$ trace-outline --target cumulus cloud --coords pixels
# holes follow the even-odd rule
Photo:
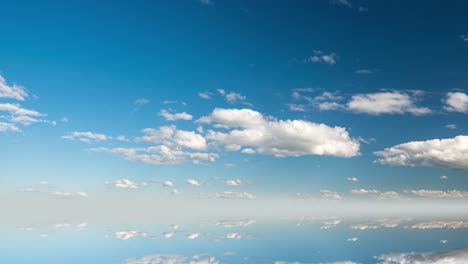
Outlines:
[[[450,112],[453,112],[468,113],[468,95],[464,93],[460,92],[452,92],[447,94],[443,101],[445,105],[444,109]]]
[[[228,109],[216,108],[210,115],[201,118],[196,122],[213,124],[217,127],[230,129],[226,132],[209,130],[206,136],[207,138],[225,146],[227,150],[234,151],[239,150],[243,147],[248,147],[253,149],[260,154],[273,155],[277,157],[315,155],[323,155],[343,157],[352,157],[359,154],[359,141],[351,138],[345,128],[339,127],[331,127],[323,124],[319,124],[301,120],[279,120],[269,117],[264,117],[261,113],[248,109]]]
[[[468,136],[462,136],[461,135],[453,138],[443,139],[435,139],[424,141],[416,141],[400,144],[381,151],[374,152],[374,154],[382,158],[376,160],[376,162],[384,165],[403,166],[422,166],[439,167],[463,170],[468,171]]]
[[[225,184],[229,186],[238,186],[246,184],[246,182],[242,180],[238,179],[223,179],[218,177],[214,177],[215,180],[221,183]]]
[[[233,221],[221,220],[216,222],[215,224],[226,228],[230,228],[245,227],[255,224],[257,221],[254,219],[248,219],[246,220]]]
[[[355,189],[350,191],[350,193],[354,195],[370,195],[376,197],[380,199],[399,199],[401,198],[400,194],[394,191],[383,191],[372,189]]]
[[[451,129],[452,129],[452,130],[457,128],[458,127],[454,124],[449,124],[445,126],[447,127],[445,128]]]
[[[357,182],[360,180],[358,178],[354,177],[348,177],[347,180],[353,182]]]
[[[443,198],[454,199],[459,199],[468,198],[468,192],[466,191],[454,190],[445,191],[437,190],[427,190],[421,189],[423,190],[408,190],[407,192],[417,196],[428,198],[445,199]]]
[[[167,187],[174,188],[175,186],[175,184],[173,182],[169,181],[165,181],[161,184],[165,187]]]
[[[88,196],[89,195],[85,192],[80,191],[76,192],[68,192],[58,191],[54,191],[49,193],[53,196],[55,196],[61,198],[87,198]]]
[[[339,193],[338,193],[334,191],[322,189],[321,191],[320,189],[321,197],[325,199],[341,200],[342,198]]]
[[[248,200],[256,199],[256,196],[247,192],[237,192],[229,191],[225,191],[223,192],[219,192],[215,194],[216,197],[221,198],[228,198],[245,199],[250,199]]]
[[[377,257],[381,264],[397,264],[401,263],[416,264],[447,264],[468,263],[468,251],[467,247],[462,249],[455,249],[444,251],[431,252],[421,253],[414,252],[406,253],[398,253],[384,254]]]
[[[27,96],[28,98],[28,94],[24,87],[15,84],[11,85],[8,85],[4,77],[0,75],[0,98],[6,98],[18,100],[20,101],[24,101]]]
[[[177,113],[173,113],[173,114],[164,109],[162,110],[161,110],[159,114],[169,121],[184,120],[192,120],[193,116],[185,112]]]
[[[468,222],[462,221],[431,221],[429,222],[422,222],[406,226],[404,227],[407,229],[455,229],[468,228]]]
[[[74,140],[76,140],[87,143],[94,142],[105,141],[109,139],[109,137],[103,134],[96,133],[90,132],[81,132],[75,131],[68,134],[69,135],[62,136],[63,139]]]
[[[374,115],[387,114],[399,114],[410,113],[416,115],[422,115],[431,113],[430,109],[426,107],[419,107],[414,104],[416,100],[414,96],[410,96],[409,94],[397,91],[393,91],[391,92],[384,92],[364,94],[354,95],[347,104],[347,109],[354,112],[361,113],[365,113]]]
[[[113,185],[118,188],[128,188],[135,189],[149,185],[145,182],[139,183],[131,181],[127,179],[119,179],[114,182]]]
[[[132,230],[128,231],[119,231],[105,236],[121,240],[127,240],[131,238],[142,237],[146,237],[149,235],[145,232]]]
[[[202,183],[196,180],[190,179],[189,178],[186,182],[187,184],[193,186],[197,186],[197,187],[202,185]]]

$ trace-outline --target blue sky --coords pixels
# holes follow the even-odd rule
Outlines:
[[[40,181],[74,191],[100,191],[109,189],[142,189],[148,184],[171,181],[182,195],[189,185],[184,182],[190,178],[200,183],[203,192],[217,194],[227,191],[236,196],[246,193],[254,196],[303,193],[334,199],[364,195],[373,198],[404,196],[431,198],[467,198],[468,104],[468,21],[464,12],[468,6],[462,1],[391,1],[206,1],[83,1],[72,3],[53,1],[38,3],[31,1],[2,3],[0,55],[0,74],[4,80],[0,85],[0,151],[2,158],[1,178],[8,183],[3,189],[42,188]],[[239,186],[226,185],[226,180],[240,180]],[[117,180],[130,180],[120,187]],[[38,111],[25,114],[22,109]]]

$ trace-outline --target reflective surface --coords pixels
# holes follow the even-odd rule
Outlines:
[[[24,226],[2,227],[0,263],[204,263],[468,263],[468,218],[401,217],[397,218],[352,218],[346,219],[338,217],[293,217],[268,220],[244,219],[221,219],[196,222],[141,224],[94,224],[85,220],[79,221],[60,220]]]

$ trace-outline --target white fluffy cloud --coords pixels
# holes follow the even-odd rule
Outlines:
[[[464,248],[462,249],[458,249],[446,251],[434,252],[419,253],[415,252],[405,253],[400,253],[384,254],[377,257],[380,264],[399,264],[403,263],[414,264],[457,264],[468,263],[468,249]]]
[[[376,162],[386,165],[403,166],[423,166],[440,167],[454,169],[458,169],[468,171],[468,136],[460,136],[462,135],[453,138],[443,139],[436,139],[424,141],[416,141],[400,144],[374,153],[381,158],[376,160]]]
[[[365,94],[354,95],[347,104],[347,109],[354,112],[372,114],[372,115],[389,114],[397,114],[410,113],[416,115],[422,115],[431,113],[431,109],[424,107],[419,107],[415,105],[415,97],[405,93],[397,91],[390,92],[384,92]]]
[[[331,127],[323,124],[319,124],[301,120],[278,120],[268,117],[264,117],[261,113],[248,109],[226,109],[216,108],[210,115],[199,119],[198,122],[214,124],[215,127],[223,127],[231,130],[224,132],[209,130],[206,136],[207,138],[225,146],[227,150],[234,151],[240,150],[243,147],[249,147],[261,154],[273,155],[277,157],[315,155],[325,155],[343,157],[352,157],[359,154],[359,141],[351,138],[345,128],[339,127]]]
[[[169,121],[184,120],[192,120],[193,116],[185,112],[177,113],[173,113],[173,114],[164,109],[162,110],[161,110],[159,114]]]
[[[27,96],[28,98],[28,94],[24,88],[15,84],[11,85],[8,85],[4,77],[0,75],[0,98],[6,98],[13,99],[21,101],[24,101]]]
[[[93,142],[105,141],[109,139],[109,137],[103,134],[96,133],[90,132],[81,132],[75,131],[70,133],[67,135],[61,137],[64,139],[75,140],[79,140],[79,141],[88,143]]]
[[[443,100],[445,104],[444,109],[448,111],[453,112],[468,113],[468,95],[464,93],[460,92],[452,92],[447,94],[444,100]]]

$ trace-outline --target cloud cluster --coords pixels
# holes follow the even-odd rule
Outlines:
[[[443,199],[447,198],[448,199],[459,199],[468,198],[468,192],[466,191],[454,190],[445,191],[435,190],[427,190],[421,189],[423,190],[408,190],[407,192],[417,196],[429,198]]]
[[[457,136],[453,138],[443,139],[435,139],[424,141],[416,141],[400,144],[374,153],[380,157],[376,162],[384,165],[403,166],[422,166],[439,167],[463,170],[468,171],[468,136]]]
[[[321,191],[320,189],[321,197],[321,198],[328,199],[337,200],[341,200],[342,198],[339,193],[338,193],[334,191],[322,189]]]
[[[468,263],[468,250],[465,248],[461,249],[457,249],[445,251],[432,252],[420,253],[415,252],[405,253],[398,253],[384,254],[377,257],[378,263],[383,264],[417,263],[418,264],[447,264]]]
[[[167,254],[157,254],[151,255],[146,256],[127,259],[122,262],[125,264],[220,264],[219,260],[216,259],[216,257],[208,255],[194,255],[191,257],[187,257],[183,255]]]
[[[246,96],[244,96],[238,93],[234,92],[227,92],[223,89],[217,89],[217,92],[222,96],[223,96],[228,103],[233,104],[239,101],[240,102],[246,103],[245,100],[246,100]],[[202,95],[201,97],[203,98]]]
[[[215,153],[195,152],[191,152],[174,149],[164,145],[136,148],[122,148],[124,147],[110,148],[102,147],[89,149],[90,151],[111,153],[120,156],[129,161],[133,161],[147,163],[156,165],[169,164],[178,164],[190,161],[195,164],[208,163],[214,162],[219,156],[219,155]]]
[[[405,226],[406,229],[455,229],[468,228],[468,222],[462,221],[432,221],[428,222],[424,222],[418,223],[411,225]]]
[[[352,157],[359,154],[359,144],[358,140],[351,138],[345,128],[339,127],[331,127],[323,124],[319,124],[301,120],[279,120],[269,117],[265,117],[260,113],[250,109],[228,109],[216,108],[210,115],[201,118],[196,122],[203,123],[212,124],[216,127],[229,129],[227,132],[209,130],[206,137],[225,147],[229,151],[238,151],[243,147],[247,147],[260,154],[273,155],[277,157],[315,155],[323,155],[343,157]]]
[[[363,113],[372,115],[393,114],[402,114],[409,113],[415,115],[423,115],[431,113],[433,111],[426,107],[417,106],[418,97],[423,93],[417,91],[413,91],[410,93],[398,91],[389,91],[352,95],[346,102],[344,96],[340,95],[336,92],[324,92],[318,96],[312,97],[309,95],[305,95],[299,91],[293,90],[293,99],[306,101],[308,104],[288,104],[291,111],[308,111],[310,107],[323,111],[340,110],[358,113]]]
[[[333,65],[337,63],[338,59],[338,56],[334,53],[325,54],[324,52],[319,50],[317,50],[313,51],[314,55],[313,55],[308,58],[304,60],[304,62],[315,63],[324,63],[329,65]]]

